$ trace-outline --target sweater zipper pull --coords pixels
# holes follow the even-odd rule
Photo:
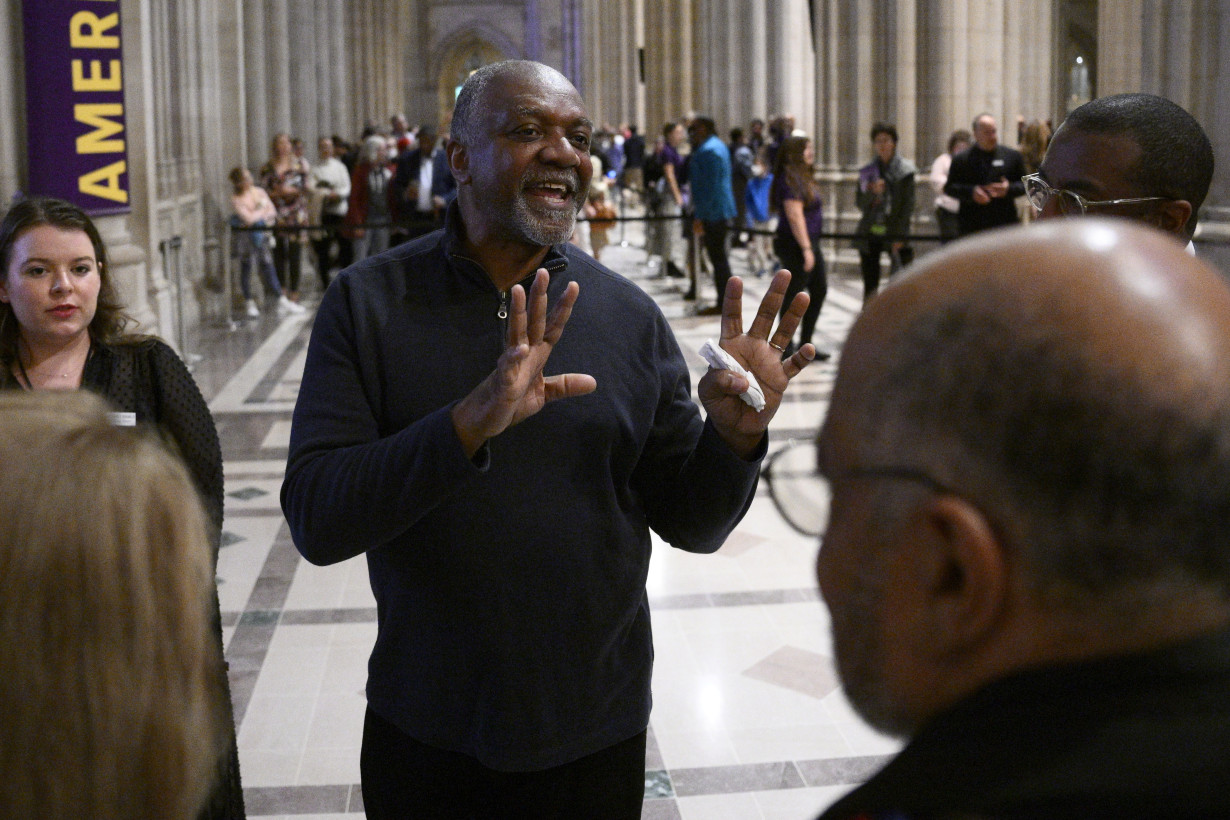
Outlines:
[[[501,291],[499,307],[497,311],[497,317],[502,321],[508,318],[508,291]]]

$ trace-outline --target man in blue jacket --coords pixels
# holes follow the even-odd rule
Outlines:
[[[714,121],[707,117],[695,117],[688,126],[688,134],[693,150],[688,162],[688,173],[694,212],[694,230],[700,235],[707,255],[713,267],[717,301],[713,306],[698,309],[698,315],[719,315],[722,311],[722,298],[731,275],[726,242],[730,222],[737,214],[731,183],[731,160],[729,150],[717,135]]]
[[[323,299],[314,327],[294,419],[282,502],[297,548],[311,562],[326,565],[365,553],[378,611],[378,635],[370,661],[361,767],[365,810],[370,817],[640,818],[653,651],[645,586],[652,529],[673,546],[699,553],[718,549],[752,501],[767,428],[789,382],[815,355],[810,345],[779,361],[807,305],[801,295],[773,329],[789,276],[780,272],[744,333],[739,279],[727,286],[720,345],[755,376],[766,402],[759,412],[743,400],[750,380],[728,369],[709,371],[697,385],[705,420],[692,400],[687,365],[664,317],[648,294],[567,243],[593,174],[589,154],[592,127],[576,89],[559,73],[536,62],[512,61],[483,67],[468,79],[458,98],[446,151],[459,190],[442,229],[343,270]]]

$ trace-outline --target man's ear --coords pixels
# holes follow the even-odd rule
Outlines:
[[[916,648],[938,660],[959,655],[976,647],[993,634],[1005,609],[1009,588],[1009,566],[1002,544],[983,514],[964,499],[948,495],[936,495],[920,507],[911,534],[911,544],[902,548],[910,554],[908,561],[915,586],[913,613],[919,622],[913,631],[924,645]],[[910,583],[910,578],[897,578],[899,583]]]
[[[1188,200],[1175,199],[1159,202],[1147,220],[1162,230],[1179,235],[1186,241],[1188,237],[1186,226],[1192,215],[1193,211],[1192,204]]]
[[[468,183],[470,179],[468,153],[465,146],[455,140],[450,139],[445,146],[446,154],[450,171],[459,185]]]

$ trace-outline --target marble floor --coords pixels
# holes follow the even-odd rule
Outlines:
[[[872,731],[851,712],[831,667],[827,614],[818,598],[813,572],[816,538],[799,535],[779,516],[762,483],[756,502],[722,549],[714,555],[689,555],[656,541],[648,586],[654,621],[656,660],[643,818],[666,820],[799,820],[810,818],[882,764],[899,744]],[[362,817],[359,763],[366,662],[376,631],[375,607],[362,558],[324,568],[311,566],[296,553],[278,503],[293,410],[312,321],[307,315],[207,323],[188,350],[197,378],[215,416],[225,459],[227,497],[219,582],[249,817],[305,820]],[[771,429],[772,448],[812,437],[825,409],[842,341],[861,304],[861,283],[851,265],[848,275],[832,274],[816,340],[835,354],[831,362],[815,364],[797,378]],[[698,317],[675,280],[657,278],[647,264],[638,224],[614,230],[602,260],[653,294],[669,319],[698,379],[706,367],[696,350],[719,331],[719,317]],[[768,280],[749,274],[744,250],[731,252],[735,272],[746,276],[748,321]],[[702,286],[702,304],[712,303],[712,283]],[[309,289],[303,299],[310,307],[320,296]]]

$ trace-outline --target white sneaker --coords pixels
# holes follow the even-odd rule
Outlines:
[[[260,309],[257,303],[253,298],[246,301],[246,314],[248,317],[255,318],[259,317],[261,313]]]
[[[279,315],[292,314],[303,314],[306,310],[303,306],[292,301],[283,294],[279,297],[277,305]]]

